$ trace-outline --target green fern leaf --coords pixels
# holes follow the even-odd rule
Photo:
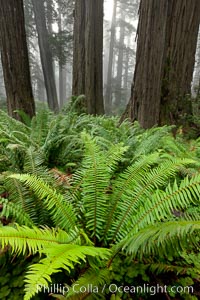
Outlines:
[[[131,217],[130,221],[131,227],[136,232],[142,228],[153,223],[158,221],[165,220],[173,213],[173,210],[183,210],[187,208],[191,203],[199,203],[200,187],[200,175],[198,174],[189,180],[187,177],[181,182],[179,187],[175,181],[173,186],[168,185],[165,191],[160,190],[156,190],[152,195],[147,198],[143,204],[138,210],[137,214]]]
[[[107,268],[103,269],[97,268],[95,269],[90,269],[85,272],[78,280],[74,282],[66,296],[66,300],[67,299],[73,300],[80,299],[80,296],[89,296],[91,289],[89,290],[87,285],[92,286],[95,290],[96,286],[98,291],[95,298],[95,293],[92,294],[93,299],[101,299],[102,296],[104,300],[105,298],[105,289],[104,287],[108,285],[111,279],[111,274],[109,269]],[[80,287],[86,287],[86,291],[85,293],[81,293],[80,291]]]
[[[95,141],[90,138],[90,136],[85,133],[81,135],[85,142],[85,156],[82,164],[83,166],[81,189],[82,199],[84,209],[84,213],[86,218],[86,227],[91,233],[92,237],[100,239],[100,234],[106,221],[107,220],[103,217],[106,213],[108,206],[108,195],[106,192],[110,183],[110,170],[106,164],[105,156],[103,154],[100,150]]]
[[[102,259],[106,259],[110,256],[110,252],[108,249],[91,247],[92,246],[82,246],[76,245],[69,244],[65,245],[54,245],[53,247],[45,248],[44,251],[48,258],[41,259],[39,264],[35,264],[30,267],[25,279],[26,284],[25,287],[25,295],[24,300],[28,300],[45,286],[48,286],[48,283],[51,282],[51,274],[59,272],[61,268],[65,269],[70,272],[70,269],[74,268],[74,264],[79,263],[82,259],[82,261],[86,261],[86,256],[97,256]]]
[[[144,178],[144,174],[146,173],[150,166],[154,164],[158,161],[159,157],[158,153],[154,153],[147,156],[144,156],[131,166],[127,168],[127,169],[124,173],[120,174],[119,178],[115,181],[113,188],[113,193],[109,206],[106,216],[106,220],[107,220],[104,233],[104,237],[106,237],[108,232],[110,229],[112,225],[115,218],[117,208],[120,202],[122,202],[126,203],[127,198],[133,197],[132,196],[132,192],[137,183],[142,179],[140,178]]]
[[[149,225],[138,232],[139,233],[130,232],[126,238],[118,244],[126,251],[126,253],[134,256],[139,256],[140,258],[144,255],[156,255],[160,256],[172,254],[182,251],[187,247],[188,243],[191,243],[191,245],[196,246],[198,244],[193,233],[200,230],[200,221],[175,221],[173,222],[169,222],[157,223],[154,225]]]
[[[140,210],[140,206],[143,209],[144,204],[151,198],[153,193],[161,186],[164,187],[167,182],[169,178],[174,176],[181,166],[192,163],[193,161],[189,159],[172,159],[165,161],[161,161],[159,166],[152,168],[149,170],[146,169],[145,175],[140,177],[140,179],[137,175],[137,182],[131,181],[135,184],[129,185],[128,189],[123,191],[123,194],[121,194],[121,200],[118,204],[118,206],[114,214],[114,220],[111,232],[113,239],[118,237],[118,233],[121,240],[125,235],[128,227],[128,230],[132,229],[131,222],[133,227],[135,223],[132,223],[132,215],[138,215],[138,211]],[[118,186],[123,186],[123,181],[120,177],[119,182],[117,179],[113,188],[114,190],[113,194],[115,198],[115,196],[119,189]]]
[[[44,247],[64,243],[69,240],[69,235],[65,232],[60,230],[56,231],[55,229],[43,228],[40,229],[36,227],[30,228],[25,226],[21,226],[16,225],[16,228],[8,226],[0,227],[0,239],[2,247],[3,248],[9,244],[12,248],[12,252],[19,254],[25,254],[27,249],[31,254],[35,254],[39,251],[41,253]]]
[[[10,218],[15,219],[13,220],[19,224],[19,225],[23,225],[27,226],[32,227],[34,224],[29,215],[30,214],[25,213],[21,206],[8,201],[9,200],[0,198],[0,205],[1,203],[3,205],[3,209],[0,215],[6,217],[7,219]]]
[[[9,176],[10,178],[14,178],[19,180],[22,182],[31,189],[32,189],[36,196],[41,200],[43,200],[46,207],[49,210],[53,220],[57,226],[66,230],[68,230],[75,227],[76,223],[76,216],[74,212],[73,208],[70,202],[65,200],[64,197],[53,189],[41,179],[40,179],[35,176],[27,174],[14,174]]]

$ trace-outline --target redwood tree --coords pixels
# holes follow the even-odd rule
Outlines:
[[[122,102],[122,84],[123,66],[124,52],[125,48],[124,44],[125,34],[125,24],[126,26],[125,19],[125,10],[123,6],[121,9],[120,29],[120,35],[118,45],[119,48],[118,53],[117,69],[116,84],[116,89],[115,104],[116,108],[119,108]]]
[[[21,0],[0,0],[0,37],[1,57],[2,61],[7,101],[8,113],[13,117],[19,120],[21,119],[19,115],[14,111],[19,110],[24,112],[32,118],[35,114],[35,107],[32,90],[30,76],[28,53],[26,38],[24,18],[23,1]]]
[[[38,41],[39,45],[40,55],[42,66],[44,76],[44,80],[47,96],[47,100],[49,108],[55,112],[59,111],[58,110],[58,103],[56,87],[55,80],[53,65],[53,60],[51,46],[49,40],[49,33],[47,27],[46,16],[45,11],[44,0],[32,0],[33,7],[34,9],[35,19],[38,36]]]
[[[179,120],[186,115],[191,113],[191,103],[187,101],[187,96],[190,92],[195,59],[195,54],[199,23],[200,23],[200,0],[141,0],[138,30],[138,42],[136,58],[136,67],[132,87],[130,100],[122,119],[129,117],[133,120],[137,119],[143,128],[148,128],[156,124],[179,124]]]
[[[76,0],[75,8],[74,33],[74,53],[73,76],[73,94],[75,95],[84,94],[86,97],[88,114],[104,114],[103,95],[103,72],[102,68],[103,52],[103,0]]]
[[[114,0],[113,7],[112,17],[110,34],[110,38],[109,55],[108,68],[107,77],[107,81],[105,99],[105,107],[106,113],[110,114],[112,111],[112,75],[113,63],[114,49],[116,30],[116,22],[117,4],[118,0]]]
[[[76,96],[83,94],[85,94],[85,0],[76,0],[75,2],[74,19],[74,39],[73,60],[73,79],[72,94]]]

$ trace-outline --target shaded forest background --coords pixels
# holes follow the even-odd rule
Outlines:
[[[79,1],[76,1],[76,7],[74,1],[53,0],[45,1],[36,1],[24,0],[24,6],[25,22],[30,65],[31,79],[33,94],[36,101],[48,103],[50,109],[57,111],[63,107],[69,100],[72,95],[78,95],[87,93],[81,85],[81,76],[89,77],[82,65],[84,58],[76,54],[75,47],[81,49],[79,35],[83,37],[87,31],[83,24],[82,16],[77,14]],[[99,62],[103,57],[103,70],[96,71],[100,77],[103,75],[103,83],[100,78],[95,81],[96,85],[100,84],[97,88],[103,95],[91,95],[92,98],[102,98],[100,106],[104,106],[99,112],[108,114],[121,115],[124,111],[131,95],[131,88],[136,62],[137,34],[143,35],[137,29],[139,14],[139,10],[140,0],[131,1],[127,0],[105,0],[104,5],[103,34],[103,53],[99,52]],[[199,92],[200,64],[200,34],[199,32],[196,46],[195,65],[192,65],[193,73],[193,79],[191,83],[191,89],[192,97],[195,98]],[[143,121],[139,120],[143,127],[149,127],[157,123],[163,124],[168,123],[174,123],[174,120],[169,121],[164,113],[161,120],[156,119],[145,125]],[[5,101],[6,97],[2,66],[0,65],[0,99]],[[148,38],[154,50],[154,30],[153,27],[143,31]],[[141,83],[141,90],[145,89],[145,79],[142,74],[138,72],[138,79]],[[159,20],[156,20],[156,7],[154,7],[155,15],[151,15],[152,20],[155,16],[155,26],[165,26],[163,22],[159,25]],[[134,113],[129,111],[127,116],[126,112],[124,118],[129,115],[132,119],[140,119],[139,115],[134,117]],[[187,32],[182,24],[183,39],[189,44],[185,32]],[[91,51],[89,55],[88,65],[93,60],[92,53],[96,53],[88,46]],[[158,48],[162,38],[157,31],[155,37],[158,41]],[[95,34],[101,40],[101,33],[97,28]],[[91,79],[90,77],[86,83],[86,89],[90,85]],[[144,118],[146,117],[146,111],[140,111]],[[155,64],[154,60],[150,56],[148,60]],[[98,100],[94,99],[93,108]],[[188,16],[183,16],[183,22],[187,25],[184,19]],[[141,49],[145,49],[145,45],[140,45]],[[192,11],[192,6],[185,8]],[[174,114],[171,119],[179,117]],[[101,45],[97,45],[97,49],[101,49]],[[189,56],[191,52],[189,48],[187,50]],[[169,111],[172,107],[173,103],[169,105]],[[145,17],[141,14],[141,18],[143,21]],[[146,75],[149,71],[144,68]],[[148,92],[149,96],[155,98],[155,97]],[[151,74],[153,65],[149,70]],[[144,106],[149,110],[148,104]],[[168,11],[165,6],[163,11]],[[150,76],[146,79],[150,82]],[[91,113],[97,113],[94,111],[91,109]],[[172,99],[174,95],[168,96]],[[158,105],[154,103],[155,109]],[[174,84],[175,89],[179,88]],[[152,6],[149,1],[148,6]],[[193,60],[195,56],[191,54]],[[156,115],[155,111],[151,114]],[[142,53],[141,57],[145,58]],[[138,64],[143,65],[140,61]],[[82,7],[83,11],[86,7]],[[177,26],[175,30],[179,30]],[[87,39],[87,35],[83,38]],[[153,85],[153,81],[149,85]]]
[[[104,7],[104,39],[103,62],[103,92],[105,100],[105,105],[112,102],[112,108],[107,105],[106,110],[115,114],[122,113],[129,99],[135,64],[136,44],[135,38],[138,19],[138,15],[139,1],[119,1],[106,0]],[[69,101],[72,94],[73,47],[74,2],[70,0],[66,1],[59,0],[57,1],[50,0],[46,2],[45,12],[39,8],[39,14],[46,22],[46,32],[41,33],[47,38],[52,55],[53,70],[56,86],[56,96],[54,92],[54,100],[57,99],[60,108]],[[47,102],[47,95],[41,61],[41,55],[38,40],[38,35],[36,23],[34,16],[34,8],[30,0],[25,0],[24,5],[27,39],[30,63],[31,77],[33,92],[35,100]],[[0,94],[1,100],[6,98],[3,78],[2,65],[0,65]],[[48,61],[46,68],[49,68]],[[47,70],[50,76],[51,72]]]

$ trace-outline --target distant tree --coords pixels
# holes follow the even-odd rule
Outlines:
[[[200,96],[200,28],[199,31],[197,44],[196,55],[196,61],[194,71],[193,77],[192,92],[193,96]]]
[[[1,55],[4,77],[7,100],[8,114],[19,120],[22,120],[19,114],[14,111],[21,110],[31,117],[35,116],[35,106],[32,91],[30,76],[28,53],[26,39],[24,15],[23,4],[23,0],[0,0],[0,39]]]
[[[3,72],[1,60],[0,58],[0,99],[3,98],[5,98],[5,88],[3,76]]]
[[[134,24],[134,23],[138,18],[138,11],[139,5],[138,0],[113,0],[113,12],[112,19],[109,32],[110,37],[109,38],[110,42],[109,49],[109,55],[106,80],[105,97],[105,110],[107,114],[118,113],[126,104],[128,99],[127,97],[129,93],[134,69],[135,61],[134,49],[135,43],[134,39],[129,40],[130,35],[133,36],[133,31],[135,35],[136,30]]]
[[[52,24],[51,16],[50,18],[51,13],[49,13],[48,18],[48,22],[47,22],[45,10],[44,0],[32,0],[34,11],[36,25],[38,36],[39,47],[42,66],[44,76],[44,80],[47,96],[47,100],[49,108],[53,111],[56,112],[58,111],[58,103],[56,87],[55,80],[53,65],[53,58],[52,51],[50,43],[50,35],[48,31],[48,27],[50,31],[50,29]],[[51,4],[49,8],[52,8]]]
[[[125,11],[122,7],[121,13],[120,26],[120,33],[118,49],[119,48],[118,54],[117,67],[116,86],[116,90],[115,105],[116,107],[120,107],[122,100],[122,82],[123,68],[123,64],[125,48],[124,42],[125,36],[125,28],[126,24],[125,19]]]
[[[64,103],[66,99],[66,69],[65,65],[62,60],[63,45],[61,44],[59,48],[60,49],[59,66],[59,97],[60,107],[63,107]],[[62,35],[63,31],[62,12],[62,7],[60,4],[58,7],[58,21],[59,37],[62,38],[63,34]]]
[[[72,94],[76,96],[83,94],[85,94],[85,0],[81,1],[82,0],[76,0],[75,2],[74,19],[74,39],[73,60],[73,79]]]
[[[114,0],[113,8],[111,25],[110,34],[109,56],[108,64],[107,81],[106,87],[105,102],[105,107],[106,113],[110,114],[112,110],[112,89],[111,85],[112,83],[112,73],[113,65],[114,47],[115,41],[116,23],[117,4],[117,0]]]
[[[67,97],[67,93],[71,95],[71,88],[67,87],[67,80],[69,79],[71,71],[73,52],[73,20],[74,2],[70,0],[56,0],[57,6],[56,10],[57,16],[55,21],[57,22],[58,26],[58,32],[54,34],[56,55],[55,56],[58,62],[59,72],[59,94],[60,106],[61,108],[66,101]]]
[[[86,81],[85,86],[85,91],[87,102],[88,109],[88,113],[93,114],[104,114],[103,91],[103,68],[102,64],[103,58],[103,4],[104,6],[103,0],[86,0],[86,12],[85,35],[85,43],[87,46],[85,50],[86,65],[85,72],[85,77]]]
[[[86,97],[88,114],[104,114],[103,93],[103,72],[102,68],[103,50],[103,0],[76,0],[75,9],[74,32],[74,52],[73,75],[73,94],[75,95],[84,94]]]
[[[199,23],[200,23],[200,0],[185,1],[179,0],[141,0],[140,9],[140,14],[138,30],[138,41],[136,65],[130,100],[122,119],[129,117],[132,121],[137,119],[143,128],[148,128],[157,124],[178,124],[183,117],[191,113],[191,103],[186,100],[188,94],[190,94],[191,84],[195,58],[195,54]]]

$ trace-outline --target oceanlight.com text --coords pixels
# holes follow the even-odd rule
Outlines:
[[[100,287],[90,284],[88,284],[83,286],[78,284],[74,284],[71,288],[71,290],[75,293],[87,293],[94,294],[103,293],[106,291],[114,294],[118,292],[120,293],[139,294],[143,293],[148,294],[153,296],[154,295],[162,293],[168,294],[166,293],[183,294],[181,293],[193,294],[193,287],[191,286],[172,286],[168,287],[167,285],[162,286],[158,284],[157,285],[153,285],[145,284],[139,286],[129,285],[131,286],[125,285],[119,285],[119,286],[113,283],[111,284],[103,284],[105,285]],[[63,294],[63,295],[68,293],[70,289],[70,287],[60,284],[52,284],[48,287],[43,285],[37,284],[37,292],[52,293]]]

